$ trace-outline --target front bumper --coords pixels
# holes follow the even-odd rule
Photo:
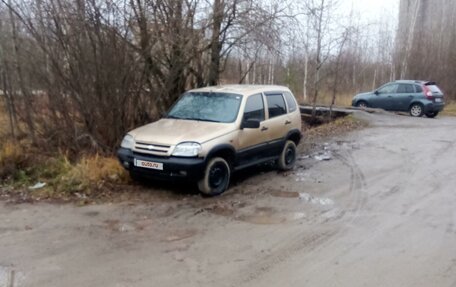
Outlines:
[[[206,163],[204,158],[165,157],[162,157],[137,153],[125,148],[120,148],[117,152],[118,158],[123,167],[131,172],[147,177],[166,180],[169,179],[180,179],[194,181],[200,180],[203,176]],[[163,170],[159,170],[137,167],[133,164],[135,159],[140,160],[154,162],[163,164]]]

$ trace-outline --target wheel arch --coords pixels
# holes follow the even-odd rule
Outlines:
[[[289,140],[293,141],[296,145],[297,146],[300,142],[302,138],[303,137],[302,132],[297,129],[292,129],[294,130],[289,131],[286,137],[286,141],[285,142]]]
[[[221,157],[227,161],[231,168],[233,167],[234,162],[236,158],[236,152],[234,147],[228,144],[222,144],[214,147],[210,150],[206,157],[206,165],[209,161],[209,160],[215,157]]]
[[[420,105],[424,110],[425,105],[420,101],[416,100],[412,102],[411,102],[408,107],[408,110],[410,110],[413,105],[417,104]]]
[[[368,108],[370,105],[368,101],[369,100],[363,99],[358,99],[355,103],[355,107],[358,107],[361,102],[364,102]]]

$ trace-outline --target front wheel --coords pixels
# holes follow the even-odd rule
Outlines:
[[[296,145],[293,141],[289,140],[285,143],[285,145],[278,161],[278,167],[279,169],[284,171],[291,170],[294,166],[296,162]]]
[[[423,107],[421,104],[414,104],[410,107],[409,111],[410,115],[414,117],[419,117],[423,116],[424,112]]]
[[[428,114],[427,112],[426,117],[431,118],[435,118],[438,114],[440,112],[431,112],[429,113]]]
[[[357,107],[362,108],[367,108],[368,106],[367,102],[363,101],[359,101],[356,105]]]
[[[217,157],[210,160],[205,169],[204,176],[198,183],[198,187],[201,192],[206,195],[213,196],[218,195],[222,193],[228,188],[230,180],[230,176],[231,172],[230,167],[226,160],[220,157]]]

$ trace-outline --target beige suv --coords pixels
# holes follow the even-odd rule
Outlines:
[[[186,179],[198,183],[199,191],[208,195],[219,195],[228,188],[231,174],[247,167],[274,160],[280,170],[292,169],[296,160],[296,147],[301,139],[301,116],[296,100],[288,88],[280,86],[226,85],[191,90],[183,94],[164,118],[131,131],[125,136],[118,151],[118,157],[122,165],[129,171],[132,178]]]

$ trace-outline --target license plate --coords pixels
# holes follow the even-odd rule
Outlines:
[[[134,164],[136,167],[140,167],[150,169],[159,170],[163,170],[163,163],[152,162],[150,161],[146,161],[135,159],[134,160]]]
[[[442,99],[440,98],[435,98],[435,102],[442,102]]]

